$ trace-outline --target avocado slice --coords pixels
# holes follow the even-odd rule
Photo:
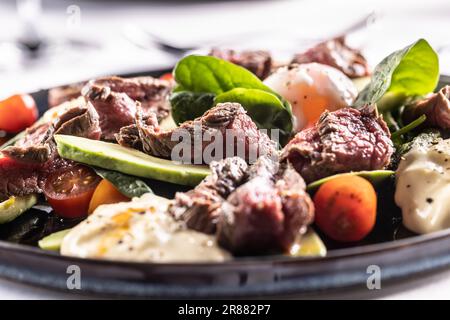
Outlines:
[[[38,242],[39,247],[44,250],[59,251],[63,240],[66,235],[68,234],[71,229],[68,229],[60,231],[51,234],[45,237]]]
[[[29,209],[37,203],[37,196],[33,194],[25,196],[12,196],[6,200],[0,203],[0,224],[8,223],[13,220],[19,216],[24,212]]]
[[[326,256],[327,251],[326,247],[320,238],[314,230],[310,226],[307,231],[301,238],[299,242],[290,249],[289,255],[295,257],[322,257]]]
[[[74,136],[62,135],[55,135],[58,152],[61,157],[73,160],[78,162],[124,173],[130,175],[164,181],[182,185],[195,186],[210,173],[209,167],[201,165],[186,165],[177,163],[173,161],[159,158],[151,156],[139,151],[121,146],[117,144],[94,140]]]

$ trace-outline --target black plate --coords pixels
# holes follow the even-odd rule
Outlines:
[[[411,276],[437,271],[450,266],[450,229],[428,235],[414,236],[390,242],[397,227],[395,220],[384,229],[380,229],[359,246],[348,248],[338,247],[325,238],[327,246],[333,248],[325,258],[292,258],[277,256],[241,258],[223,263],[175,264],[136,263],[105,261],[65,257],[53,252],[47,252],[32,246],[0,241],[0,276],[22,282],[63,290],[67,290],[67,268],[73,264],[81,268],[81,292],[103,295],[115,295],[125,297],[185,298],[260,297],[273,297],[316,293],[328,290],[355,288],[365,289],[369,274],[367,268],[374,265],[380,268],[382,282],[406,279]],[[42,90],[33,95],[41,108],[46,108],[48,90]],[[140,73],[156,76],[168,70]],[[450,77],[441,77],[441,85],[450,83]],[[382,216],[391,218],[397,214],[390,212]]]

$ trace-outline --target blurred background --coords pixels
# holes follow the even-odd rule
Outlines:
[[[32,91],[86,79],[101,75],[130,73],[171,67],[188,49],[203,50],[212,46],[222,46],[236,49],[243,48],[268,49],[281,61],[321,40],[348,32],[349,44],[362,49],[372,66],[387,54],[408,44],[421,37],[425,38],[440,52],[442,73],[450,74],[450,0],[359,0],[324,0],[182,1],[58,0],[0,0],[0,98],[16,93]]]

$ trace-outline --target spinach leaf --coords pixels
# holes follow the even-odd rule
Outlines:
[[[411,96],[422,95],[433,91],[438,82],[439,76],[439,67],[438,56],[426,40],[421,39],[398,51],[396,51],[385,58],[376,66],[371,81],[362,91],[358,96],[354,104],[357,108],[364,105],[379,102],[386,93],[392,93],[397,99],[401,100],[405,97]]]
[[[149,186],[143,181],[133,176],[130,176],[119,172],[98,168],[93,168],[97,174],[110,182],[124,195],[130,198],[137,197],[149,192],[153,193]]]
[[[246,110],[255,123],[259,128],[272,129],[280,129],[282,136],[289,135],[293,128],[292,117],[289,111],[285,107],[282,101],[276,96],[268,92],[257,89],[236,88],[218,95],[215,99],[215,103],[228,102],[239,102]]]
[[[174,77],[178,85],[177,91],[184,90],[198,93],[205,92],[213,93],[217,95],[228,91],[237,88],[258,89],[272,93],[276,93],[263,83],[256,75],[244,68],[227,61],[211,56],[206,56],[190,55],[180,60],[177,64],[174,70]]]
[[[191,92],[184,91],[178,92],[172,94],[170,98],[172,116],[176,124],[179,124],[186,121],[195,119],[195,118],[199,117],[212,107],[214,106],[214,102],[215,94],[209,93],[197,93]]]

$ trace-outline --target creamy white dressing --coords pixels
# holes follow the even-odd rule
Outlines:
[[[396,204],[402,209],[403,223],[410,230],[420,234],[432,232],[448,228],[450,227],[450,139],[448,140],[443,140],[436,144],[429,147],[415,147],[406,154],[401,161],[397,173],[395,200]]]
[[[188,262],[223,261],[230,258],[230,254],[219,247],[214,237],[184,228],[166,213],[169,200],[151,194],[147,194],[130,202],[101,206],[89,217],[70,231],[64,238],[61,248],[61,254],[71,256],[86,258],[147,262]]]

